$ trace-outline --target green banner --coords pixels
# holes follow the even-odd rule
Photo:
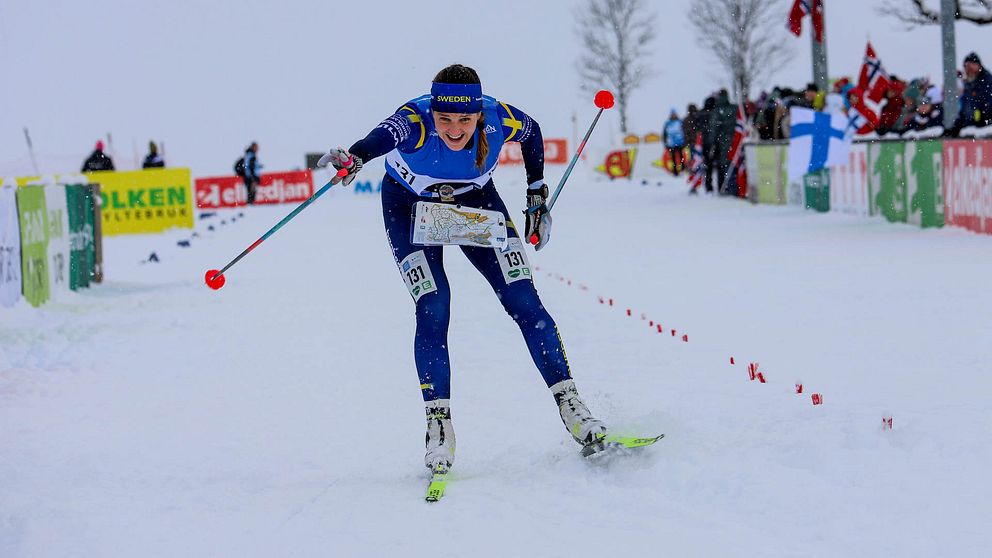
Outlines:
[[[50,298],[48,266],[47,268],[49,228],[44,189],[41,185],[19,188],[16,194],[20,228],[23,297],[33,306],[38,307]]]
[[[767,204],[782,204],[786,203],[785,190],[787,183],[786,168],[783,163],[785,150],[783,146],[773,145],[758,145],[755,149],[758,173],[755,180],[758,203]]]
[[[905,143],[900,141],[880,142],[869,145],[869,175],[870,215],[882,214],[890,222],[908,222],[908,202],[906,182]]]
[[[942,140],[919,140],[915,141],[898,141],[873,143],[868,146],[868,164],[869,211],[870,215],[883,215],[888,221],[910,223],[925,227],[942,227],[944,223],[943,206],[942,162],[943,148]]]
[[[939,139],[921,140],[906,144],[906,159],[909,165],[907,182],[910,205],[909,222],[925,228],[932,227],[942,227],[944,223],[944,207],[942,173],[943,141]]]
[[[70,289],[75,290],[89,286],[95,258],[93,254],[94,248],[93,231],[92,190],[85,185],[66,185],[68,221],[69,225],[70,251]]]
[[[824,168],[815,172],[804,175],[803,182],[805,193],[805,207],[820,212],[828,212],[830,209],[830,176],[828,168]]]

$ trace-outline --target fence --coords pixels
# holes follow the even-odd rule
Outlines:
[[[791,181],[787,175],[789,143],[784,141],[753,143],[745,145],[750,200],[755,203],[799,205],[820,212],[835,211],[864,216],[882,216],[889,221],[913,224],[925,228],[952,225],[992,235],[992,139],[927,139],[874,140],[852,144],[847,165],[830,167]]]

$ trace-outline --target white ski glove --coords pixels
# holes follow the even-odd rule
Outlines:
[[[347,172],[344,176],[336,176],[331,179],[331,184],[336,185],[341,182],[345,186],[350,185],[363,165],[363,161],[358,157],[350,153],[344,148],[339,147],[331,149],[318,160],[317,165],[318,168],[324,168],[329,164],[339,171],[343,169]]]
[[[527,191],[527,203],[528,209],[524,212],[526,217],[525,232],[525,241],[535,245],[536,250],[542,249],[550,239],[552,222],[550,213],[546,205],[549,192],[548,186],[542,183],[537,187],[529,187]]]

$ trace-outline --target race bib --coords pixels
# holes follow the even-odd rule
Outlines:
[[[504,249],[507,244],[507,230],[505,217],[501,212],[448,204],[420,201],[415,204],[412,243],[419,245],[464,245]]]
[[[517,238],[509,238],[505,251],[497,251],[496,255],[499,261],[503,274],[505,280],[507,284],[520,280],[532,278],[531,270],[524,251],[521,239]]]
[[[409,254],[399,265],[400,269],[411,295],[416,303],[422,295],[438,290],[437,289],[433,276],[423,251],[422,250]]]

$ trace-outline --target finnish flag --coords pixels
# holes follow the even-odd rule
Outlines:
[[[790,110],[790,136],[788,173],[790,182],[802,180],[804,175],[829,166],[847,166],[851,137],[845,133],[848,126],[848,119],[841,113],[826,113],[793,106]]]

